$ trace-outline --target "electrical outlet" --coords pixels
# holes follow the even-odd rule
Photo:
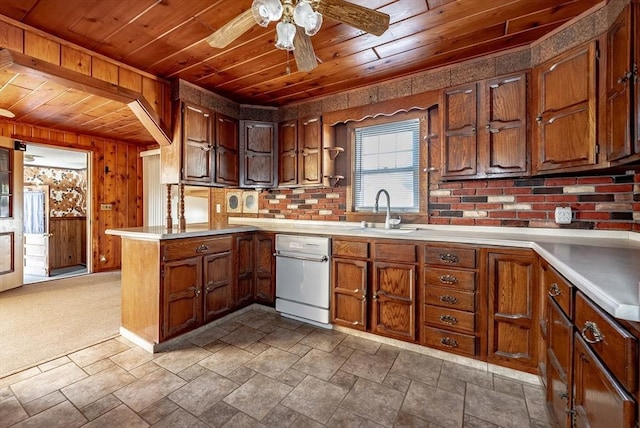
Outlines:
[[[572,213],[571,207],[556,207],[555,212],[555,222],[558,224],[570,224],[572,221],[573,214]]]
[[[216,211],[216,213],[221,213],[221,204],[217,203],[215,207]]]
[[[113,209],[113,208],[112,204],[100,204],[100,210],[105,211],[109,211]]]

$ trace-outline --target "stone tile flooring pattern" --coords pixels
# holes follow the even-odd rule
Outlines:
[[[262,310],[253,309],[177,343],[168,351],[152,355],[121,337],[110,340],[13,375],[0,380],[0,427],[318,427],[553,427],[541,387],[425,355],[334,331],[321,329]]]

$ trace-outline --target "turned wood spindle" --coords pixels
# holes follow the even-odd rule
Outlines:
[[[166,226],[167,230],[171,230],[173,226],[172,227],[171,204],[171,198],[172,200],[171,191],[171,184],[166,184],[167,190],[167,207]]]
[[[180,184],[179,187],[179,218],[178,216],[179,222],[179,229],[181,230],[185,230],[186,228],[186,220],[184,214],[185,209],[184,200],[184,184]]]

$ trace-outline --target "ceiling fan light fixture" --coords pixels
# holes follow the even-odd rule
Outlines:
[[[290,22],[280,21],[276,26],[276,30],[277,40],[275,46],[279,49],[290,51],[294,50],[294,46],[293,41],[296,33],[296,29],[294,24]]]
[[[310,36],[314,35],[319,31],[322,24],[322,15],[318,12],[316,12],[308,1],[298,1],[293,12],[293,17],[295,24],[305,29],[305,33]]]
[[[16,115],[12,112],[8,110],[1,108],[0,109],[0,116],[10,118],[14,118],[15,116]]]
[[[254,0],[252,4],[252,13],[255,20],[260,26],[265,27],[271,22],[278,21],[282,17],[283,11],[282,3],[278,0]]]

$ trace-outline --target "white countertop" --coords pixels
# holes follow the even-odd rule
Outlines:
[[[361,228],[359,223],[265,219],[235,217],[229,219],[229,224],[211,227],[207,224],[189,225],[183,232],[176,229],[168,231],[162,226],[143,228],[117,229],[107,230],[108,234],[141,239],[173,239],[258,230],[289,233],[389,238],[414,241],[429,241],[527,248],[533,249],[567,279],[608,313],[617,318],[632,321],[640,321],[640,234],[615,231],[594,231],[559,229],[543,229],[422,225],[402,225],[411,231],[386,231],[376,224],[374,228]]]

